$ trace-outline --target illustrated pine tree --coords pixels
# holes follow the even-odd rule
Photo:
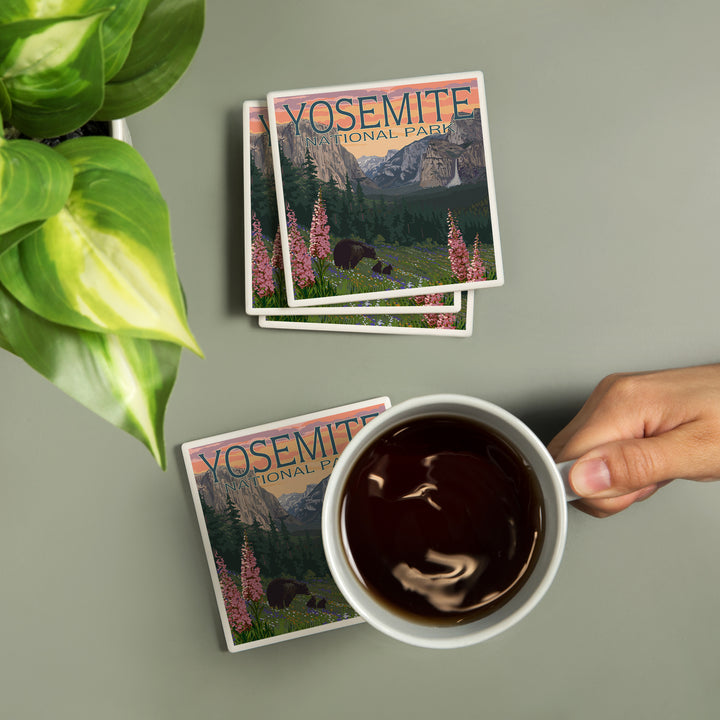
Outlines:
[[[308,149],[306,149],[304,162],[302,167],[303,181],[303,217],[307,212],[307,208],[311,209],[320,189],[320,183],[317,172],[317,166],[312,157]]]
[[[269,577],[276,577],[282,572],[281,565],[281,557],[279,545],[279,533],[276,525],[274,519],[271,514],[268,514],[268,520],[269,528],[267,532],[267,549],[266,560],[267,572]]]
[[[253,155],[250,159],[250,174],[251,204],[254,212],[260,221],[263,233],[270,238],[274,236],[278,221],[277,208],[273,180],[260,171],[256,164]]]
[[[281,146],[279,152],[281,170],[281,174],[283,179],[283,191],[285,203],[292,208],[302,208],[304,197],[303,180],[301,172],[285,155]],[[301,216],[298,221],[302,224],[307,224],[309,221],[309,217],[305,218]]]
[[[219,550],[221,554],[227,549],[229,545],[227,529],[225,518],[216,512],[213,507],[207,504],[201,494],[200,496],[200,502],[207,530],[211,545]]]

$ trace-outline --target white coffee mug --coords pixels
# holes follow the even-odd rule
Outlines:
[[[328,565],[338,588],[356,612],[375,628],[392,637],[413,645],[430,648],[455,648],[470,645],[491,638],[515,624],[532,610],[542,598],[555,577],[564,549],[567,525],[567,501],[576,498],[568,486],[567,475],[573,461],[557,465],[541,441],[523,422],[507,411],[487,401],[463,395],[441,394],[414,398],[388,409],[361,429],[342,453],[328,482],[322,511],[322,537]],[[392,428],[413,420],[433,416],[449,416],[469,419],[489,428],[504,438],[525,460],[533,469],[539,483],[544,505],[544,540],[535,566],[519,591],[505,603],[486,616],[470,622],[451,625],[413,621],[377,601],[367,589],[354,570],[345,550],[342,534],[341,507],[346,482],[355,462],[370,445]]]

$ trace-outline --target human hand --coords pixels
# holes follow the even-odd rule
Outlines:
[[[601,381],[578,414],[549,444],[548,449],[557,462],[578,458],[570,471],[569,479],[573,490],[582,498],[574,503],[580,509],[597,517],[612,515],[649,496],[676,477],[703,481],[720,478],[720,364],[702,366],[635,374],[614,374]]]

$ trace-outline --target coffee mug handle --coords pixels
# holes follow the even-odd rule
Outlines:
[[[566,498],[568,502],[580,499],[580,497],[573,491],[569,482],[569,475],[570,469],[575,462],[575,460],[570,460],[561,463],[557,463],[556,465],[562,479],[565,491]]]

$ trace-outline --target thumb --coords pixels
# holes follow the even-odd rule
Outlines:
[[[689,467],[694,461],[692,436],[685,425],[659,436],[611,442],[598,447],[580,457],[570,470],[569,479],[573,489],[580,497],[607,498],[621,496],[671,480],[684,473],[686,478]]]

